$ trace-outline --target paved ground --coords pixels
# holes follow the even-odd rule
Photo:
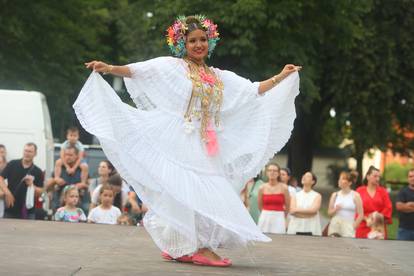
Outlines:
[[[0,275],[169,275],[336,275],[412,275],[414,268],[414,242],[381,241],[274,235],[271,243],[257,244],[248,248],[235,251],[221,251],[220,253],[233,259],[234,266],[227,268],[213,268],[163,261],[159,256],[159,252],[143,228],[136,227],[62,223],[54,222],[11,220],[0,219]]]

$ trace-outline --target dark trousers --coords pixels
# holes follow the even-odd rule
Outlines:
[[[403,228],[399,228],[398,230],[397,239],[400,240],[414,241],[414,230],[411,230]]]
[[[23,214],[19,213],[12,212],[5,210],[4,214],[4,218],[22,219],[26,219],[35,220],[35,213],[34,211],[28,212],[27,213],[25,216]]]

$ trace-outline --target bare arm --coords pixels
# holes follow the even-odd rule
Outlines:
[[[405,213],[409,213],[414,212],[414,202],[407,202],[405,203],[401,202],[397,202],[396,205],[396,209],[401,212]]]
[[[60,158],[62,161],[64,165],[65,163],[65,166],[67,166],[64,161],[64,150],[65,149],[61,148],[60,153]]]
[[[338,210],[338,209],[334,207],[335,202],[337,194],[335,191],[334,194],[333,192],[330,198],[328,210],[328,215],[330,216],[334,216],[335,214]]]
[[[285,215],[287,215],[289,213],[290,209],[290,200],[291,202],[290,194],[288,188],[289,187],[285,184],[283,184],[284,193],[285,201]]]
[[[289,211],[291,215],[296,216],[295,209],[296,211],[296,196],[292,196],[291,198],[290,196],[290,206]]]
[[[296,208],[295,213],[299,214],[300,215],[306,215],[313,216],[317,214],[320,208],[321,204],[321,196],[322,195],[318,194],[310,208]]]
[[[67,170],[71,168],[70,167],[68,163],[66,161],[64,157],[64,150],[62,147],[60,154],[60,158],[62,162],[62,163],[65,167]],[[56,177],[60,176],[60,173],[59,175],[55,175]],[[56,171],[57,167],[56,169],[55,167],[55,173]],[[56,165],[58,165],[57,163]],[[59,168],[60,170],[60,167]]]
[[[106,74],[110,74],[122,77],[126,77],[130,78],[132,76],[132,72],[130,70],[128,66],[120,66],[110,65],[100,61],[94,61],[96,60],[89,62],[85,63],[86,68],[94,70],[94,71]]]
[[[261,212],[262,211],[263,205],[263,195],[264,185],[263,185],[259,188],[258,195],[258,199],[257,197],[258,203],[258,208]]]
[[[355,192],[354,195],[354,202],[356,206],[356,210],[358,215],[353,225],[355,229],[357,228],[364,218],[364,216],[363,205],[362,200],[359,194],[360,193]]]
[[[71,167],[69,168],[76,170],[77,166],[78,168],[81,162],[81,158],[79,155],[75,162],[75,164]]]
[[[280,73],[268,79],[261,82],[260,82],[258,94],[262,94],[266,92],[271,89],[292,73],[296,71],[298,71],[303,67],[299,66],[296,66],[292,64],[287,64]]]
[[[131,209],[133,213],[142,213],[142,210],[139,205],[136,199],[136,195],[135,192],[129,192],[128,194],[128,198],[129,202],[131,205]]]
[[[3,191],[5,196],[5,199],[6,207],[13,207],[14,205],[15,199],[13,195],[9,189],[8,188],[4,181],[4,179],[1,175],[0,178],[0,187]]]

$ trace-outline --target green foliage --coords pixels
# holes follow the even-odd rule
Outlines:
[[[360,18],[360,27],[354,38],[355,44],[340,50],[335,55],[343,60],[339,63],[332,63],[335,67],[331,70],[340,72],[340,74],[332,74],[331,86],[326,89],[333,95],[331,104],[335,106],[338,114],[338,120],[342,120],[342,125],[346,119],[351,122],[351,138],[353,139],[360,154],[373,146],[384,148],[396,139],[395,133],[396,125],[411,127],[413,122],[412,113],[413,95],[413,81],[409,79],[407,73],[412,76],[414,68],[413,60],[402,58],[402,52],[412,58],[412,52],[408,53],[407,43],[413,43],[412,28],[408,26],[414,11],[414,3],[410,1],[387,1],[377,0],[370,3],[365,15]],[[402,100],[408,104],[402,105]]]
[[[83,64],[87,59],[94,58],[107,54],[109,49],[107,45],[101,43],[101,39],[108,29],[109,14],[107,9],[103,8],[105,1],[89,1],[75,0],[73,1],[0,1],[0,83],[2,88],[14,89],[35,90],[41,91],[46,95],[50,107],[55,135],[63,134],[64,127],[71,125],[71,105],[78,92],[87,73],[83,68]]]
[[[398,190],[407,185],[407,179],[408,171],[413,168],[412,164],[403,165],[396,162],[392,162],[394,163],[387,164],[385,168],[384,167],[383,177],[385,181],[390,188],[394,190]]]

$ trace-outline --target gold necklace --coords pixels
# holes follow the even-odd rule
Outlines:
[[[201,120],[200,133],[202,140],[207,143],[207,137],[206,132],[212,118],[214,117],[214,123],[216,127],[220,127],[220,113],[223,97],[223,83],[217,76],[214,71],[205,64],[200,65],[185,57],[184,59],[188,65],[189,71],[188,76],[192,82],[192,93],[184,117],[188,128],[186,132],[191,132],[194,127],[192,123],[194,119]]]

